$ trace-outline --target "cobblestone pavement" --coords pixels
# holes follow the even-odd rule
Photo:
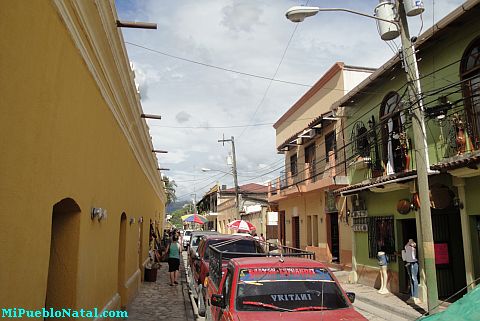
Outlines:
[[[143,282],[136,297],[127,308],[128,314],[128,321],[157,321],[161,320],[176,321],[195,321],[189,297],[185,274],[185,269],[182,259],[181,262],[179,280],[179,285],[173,287],[169,285],[168,262],[162,262],[162,267],[158,270],[156,282]]]

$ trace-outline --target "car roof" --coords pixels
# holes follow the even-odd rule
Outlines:
[[[192,236],[195,235],[219,235],[220,233],[216,231],[194,231],[193,233],[192,231]]]
[[[255,240],[252,236],[248,235],[243,236],[227,234],[210,234],[208,235],[204,235],[204,238],[207,240],[213,239],[218,240],[227,240],[240,239]]]
[[[305,258],[297,257],[283,257],[283,263],[281,260],[279,255],[274,257],[254,257],[232,258],[230,261],[230,263],[240,268],[245,267],[252,267],[256,268],[269,267],[278,267],[282,266],[289,267],[300,267],[307,268],[311,267],[320,268],[328,268],[325,264],[317,261]]]

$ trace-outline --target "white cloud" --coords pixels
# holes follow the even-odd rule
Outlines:
[[[176,116],[175,116],[178,123],[184,123],[190,120],[191,116],[192,115],[184,111],[182,111],[178,113],[177,112]]]
[[[157,155],[161,166],[171,168],[167,175],[178,181],[178,195],[188,195],[194,191],[201,194],[222,175],[200,172],[201,167],[226,170],[225,158],[230,150],[230,145],[223,146],[216,141],[224,137],[235,136],[240,183],[250,182],[248,176],[260,175],[282,166],[282,155],[277,155],[275,149],[275,130],[270,126],[249,127],[241,137],[243,128],[214,128],[218,126],[240,125],[254,123],[275,122],[308,88],[277,83],[272,84],[265,100],[252,121],[252,116],[268,86],[268,81],[231,73],[178,60],[126,44],[129,56],[134,63],[142,98],[144,112],[163,115],[160,121],[148,120],[155,148],[170,150],[168,154]],[[264,0],[203,0],[165,1],[149,0],[135,1],[117,0],[120,19],[157,22],[159,30],[122,29],[126,41],[185,58],[268,77],[273,75],[295,26],[284,17],[285,12],[290,6],[305,2],[289,0],[268,1]],[[337,60],[353,65],[379,67],[394,54],[379,37],[375,21],[343,13],[319,13],[316,17],[306,20],[298,26],[276,78],[312,85]],[[462,0],[444,0],[440,1],[426,0],[423,31],[460,4]],[[368,13],[378,4],[378,0],[342,0],[340,6]],[[409,18],[411,35],[417,35],[422,21],[419,17]],[[339,7],[338,1],[324,0],[320,5],[326,7]],[[232,177],[228,175],[220,179],[221,183],[232,186]],[[259,178],[258,183],[273,178],[279,171]],[[207,128],[169,128],[176,126],[195,126]]]

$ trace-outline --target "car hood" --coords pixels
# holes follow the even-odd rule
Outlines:
[[[279,321],[309,321],[313,320],[326,321],[364,321],[368,320],[352,308],[346,308],[348,309],[343,309],[327,311],[315,311],[293,312],[276,312],[272,311],[266,312],[242,312],[238,311],[236,314],[237,316],[232,319],[238,321],[263,321],[267,319]]]

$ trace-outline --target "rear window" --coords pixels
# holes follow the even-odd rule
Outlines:
[[[201,238],[202,240],[203,235],[197,235],[192,237],[194,238],[191,241],[190,245],[193,246],[198,246],[200,244]]]
[[[190,236],[192,233],[192,231],[185,231],[185,235],[184,233],[185,236]]]
[[[211,240],[207,244],[207,246],[213,245],[223,252],[251,253],[263,253],[262,247],[254,240],[247,240],[249,239],[233,241],[231,240],[219,239],[221,240]],[[209,259],[210,251],[208,247],[204,257],[207,261]]]

